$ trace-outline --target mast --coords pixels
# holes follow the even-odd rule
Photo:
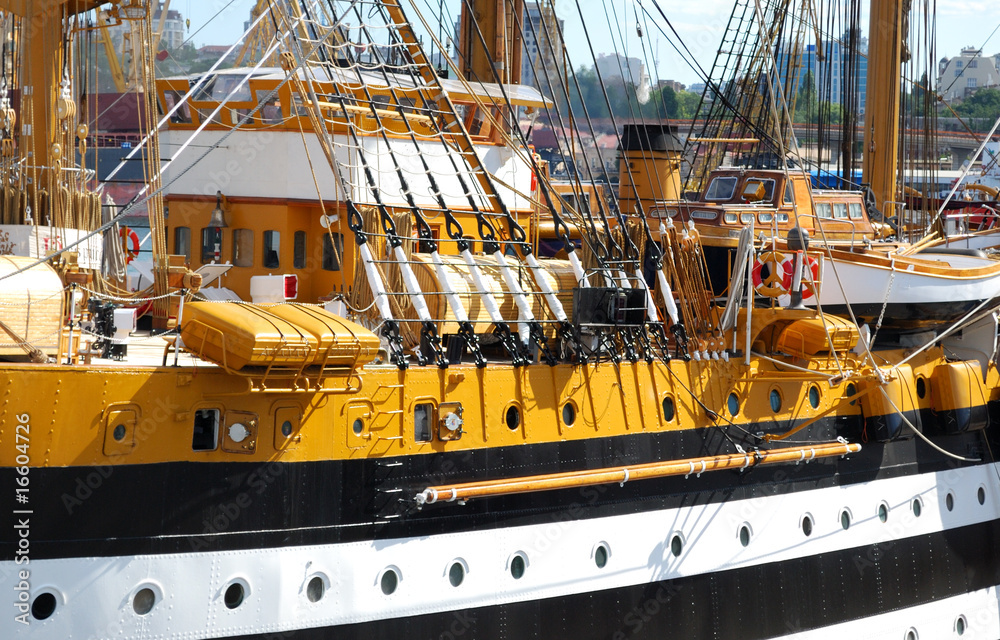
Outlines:
[[[896,178],[899,156],[899,128],[903,55],[905,32],[905,17],[910,5],[909,0],[873,0],[870,4],[870,18],[866,105],[865,116],[862,182],[870,185],[878,208],[887,218],[896,214]]]
[[[521,34],[517,26],[524,18],[524,0],[471,0],[463,6],[460,22],[459,65],[468,81],[493,82],[493,66],[502,84],[520,84],[523,46]],[[490,51],[484,51],[477,33],[477,24]]]

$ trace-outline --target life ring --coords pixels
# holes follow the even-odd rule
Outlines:
[[[790,275],[791,267],[787,265],[788,257],[778,251],[771,251],[760,254],[755,260],[752,272],[752,279],[754,288],[759,294],[770,297],[775,298],[788,293],[788,285],[784,284],[787,279],[790,283]],[[763,266],[768,264],[768,276],[762,276]],[[789,273],[784,272],[787,267]]]
[[[120,237],[126,257],[126,263],[129,264],[137,257],[140,251],[140,243],[138,235],[134,230],[128,227],[122,227],[120,230]]]
[[[803,280],[802,300],[807,300],[811,298],[815,295],[815,288],[819,278],[819,260],[813,256],[807,256],[806,259],[811,275],[810,281]],[[782,262],[782,270],[783,276],[782,285],[787,293],[791,291],[792,287],[794,268],[794,254],[786,257]]]

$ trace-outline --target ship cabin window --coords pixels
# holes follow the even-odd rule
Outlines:
[[[579,195],[572,193],[562,195],[562,197],[568,207],[579,213],[591,213],[591,202],[589,193],[584,193]]]
[[[272,92],[269,90],[256,90],[257,97],[257,101],[261,106],[258,117],[265,124],[280,124],[283,118],[280,101],[277,95],[272,96],[270,100],[266,100],[267,96]]]
[[[185,101],[178,110],[170,116],[170,122],[178,124],[191,124],[191,114],[190,105]],[[164,94],[164,100],[167,113],[173,109],[176,105],[181,100],[182,96],[180,92],[167,90]]]
[[[217,409],[198,409],[194,414],[193,432],[192,441],[192,450],[197,451],[211,451],[217,449],[217,442],[220,417],[220,411]]]
[[[848,216],[847,211],[847,207],[846,203],[833,203],[833,217],[836,219],[846,219]]]
[[[201,260],[202,264],[208,264],[221,261],[223,236],[222,229],[218,227],[208,227],[202,229]]]
[[[191,233],[189,227],[177,227],[174,231],[174,254],[184,256],[187,262],[191,260]]]
[[[789,215],[786,213],[782,213],[780,212],[775,214],[775,219],[780,223],[787,223],[789,220]]]
[[[234,266],[241,267],[253,267],[253,245],[254,243],[253,230],[249,229],[233,229],[233,254],[232,259]]]
[[[430,403],[421,403],[414,406],[414,438],[415,442],[432,442],[432,424],[434,416],[434,405]]]
[[[343,252],[343,235],[338,233],[334,234],[326,233],[323,236],[323,257],[322,268],[327,271],[340,271],[341,267]]]
[[[861,203],[849,203],[849,215],[850,219],[854,220],[863,218],[863,211]]]
[[[264,231],[263,242],[263,266],[266,268],[278,268],[280,264],[280,232],[271,230]]]
[[[304,269],[306,265],[306,257],[307,237],[305,231],[299,230],[294,233],[293,240],[293,267],[296,269]]]
[[[783,200],[784,204],[794,204],[794,192],[791,181],[786,181]]]
[[[705,196],[705,200],[710,201],[729,201],[734,195],[737,183],[737,176],[723,176],[714,178],[710,184]]]
[[[832,214],[831,205],[828,203],[816,203],[816,217],[820,219],[830,219],[833,217]]]

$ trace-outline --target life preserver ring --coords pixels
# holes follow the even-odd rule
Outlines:
[[[138,256],[140,249],[140,243],[138,235],[134,230],[128,227],[122,227],[120,230],[120,237],[125,255],[127,264],[132,262]]]
[[[815,286],[819,279],[819,260],[813,256],[806,256],[806,262],[809,267],[811,278],[808,280],[803,278],[802,300],[807,300],[811,298],[815,295]],[[788,256],[783,260],[782,265],[783,280],[782,283],[786,293],[791,291],[793,282],[794,264],[794,254]]]
[[[754,288],[759,294],[770,297],[775,298],[788,293],[788,286],[785,281],[790,282],[790,275],[791,267],[788,263],[788,257],[778,251],[769,251],[761,254],[755,259],[752,272],[752,279]],[[763,277],[762,272],[765,265],[768,265],[768,274]],[[787,266],[788,272],[784,271]]]

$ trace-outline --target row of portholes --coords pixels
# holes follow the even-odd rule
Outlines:
[[[140,616],[148,615],[162,598],[153,587],[145,586],[134,593],[132,600],[133,611]],[[228,584],[223,596],[224,605],[231,610],[240,607],[250,592],[249,584],[240,578]],[[32,617],[41,621],[49,618],[56,612],[57,600],[52,592],[44,592],[35,597],[31,606]],[[384,595],[391,595],[396,591],[402,575],[397,567],[389,567],[382,572],[379,582]],[[305,594],[308,600],[313,603],[319,602],[325,595],[327,584],[323,577],[317,575],[312,577],[306,585]],[[447,573],[449,582],[454,588],[463,584],[468,568],[462,559],[456,559],[449,565]],[[515,581],[522,578],[528,565],[527,556],[522,552],[516,552],[508,563],[508,570]],[[607,543],[601,542],[595,546],[592,556],[597,568],[604,569],[610,557],[610,549]],[[685,538],[679,533],[673,533],[670,542],[670,551],[674,557],[679,557],[683,551]],[[752,537],[752,530],[748,522],[739,527],[737,536],[741,546],[748,547]],[[814,529],[813,515],[806,513],[801,518],[800,526],[805,536],[811,536]],[[840,511],[839,519],[842,529],[849,530],[854,516],[847,507]],[[877,517],[881,523],[887,523],[889,515],[889,505],[882,501],[877,508]],[[910,504],[913,516],[919,518],[922,514],[923,502],[920,497],[915,497]],[[955,494],[949,491],[946,495],[945,506],[950,513],[955,505]],[[985,487],[981,486],[977,488],[977,502],[984,506],[986,497]],[[956,621],[956,632],[961,636],[967,626],[963,617]],[[908,632],[906,640],[912,640]]]
[[[155,607],[163,598],[158,587],[150,586],[142,586],[133,595],[131,600],[133,612],[139,616],[144,616],[152,612]],[[230,610],[234,610],[240,607],[250,594],[250,586],[248,582],[242,579],[237,579],[230,582],[223,593],[222,599],[225,607]],[[41,621],[48,619],[56,612],[58,602],[54,593],[46,591],[36,596],[31,605],[31,614],[34,619]],[[307,599],[313,603],[319,602],[324,596],[327,589],[327,582],[324,576],[315,575],[308,581],[304,592]]]
[[[390,566],[383,570],[379,579],[379,587],[384,595],[389,596],[395,593],[402,579],[402,572],[398,567]],[[456,588],[462,585],[469,570],[468,566],[463,559],[454,559],[447,568],[447,577],[451,586]],[[512,555],[508,563],[508,570],[513,580],[520,580],[524,575],[528,564],[527,555],[520,551]]]
[[[773,413],[777,413],[781,411],[783,404],[783,398],[779,389],[775,388],[769,392],[769,401],[770,407]],[[740,399],[736,392],[731,392],[727,399],[727,409],[732,417],[738,417],[740,409]],[[821,398],[821,393],[818,386],[814,385],[809,387],[807,394],[809,404],[812,409],[818,409]],[[856,390],[853,385],[848,385],[846,396],[855,396]]]
[[[807,513],[802,516],[801,527],[804,535],[810,536],[813,530],[814,522],[811,514]],[[840,522],[842,529],[847,530],[851,527],[853,517],[851,512],[847,507],[840,511]],[[923,501],[920,497],[915,497],[910,504],[911,511],[914,517],[918,518],[922,515]],[[889,505],[883,501],[877,508],[877,517],[881,523],[886,523],[889,516]],[[948,512],[953,511],[955,504],[955,494],[949,490],[945,498],[945,505]],[[984,505],[986,496],[985,488],[981,486],[977,489],[977,500],[980,505]],[[744,530],[740,529],[740,539],[744,546],[748,545],[749,536],[744,537]]]

